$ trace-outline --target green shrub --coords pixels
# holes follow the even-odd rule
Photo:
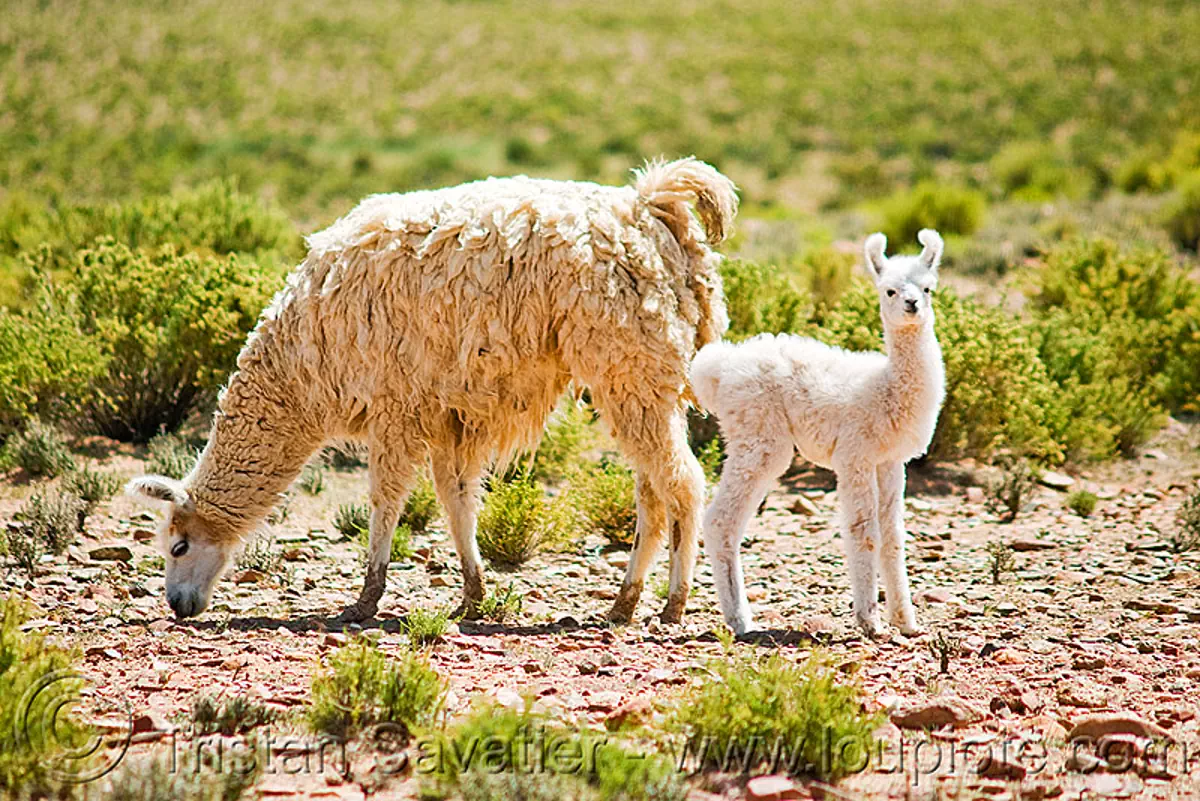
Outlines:
[[[446,633],[450,620],[450,612],[445,609],[436,609],[432,610],[418,607],[411,610],[406,614],[402,624],[401,629],[414,646],[424,646],[432,644],[441,638]]]
[[[113,438],[143,442],[162,430],[174,430],[199,403],[212,398],[235,365],[236,357],[263,307],[283,281],[279,271],[229,257],[202,256],[192,253],[181,255],[168,247],[151,255],[108,240],[100,240],[93,249],[80,251],[66,274],[51,276],[48,249],[41,250],[35,267],[44,292],[52,301],[41,308],[42,317],[64,315],[97,350],[108,369],[93,379],[88,391],[77,400],[81,412],[95,431]]]
[[[569,480],[568,500],[579,515],[582,524],[592,531],[597,531],[614,544],[632,545],[637,527],[637,511],[634,474],[630,469],[620,462],[607,460],[599,464],[575,469]]]
[[[265,576],[272,576],[278,574],[283,566],[283,554],[278,550],[275,537],[267,530],[252,537],[237,555],[235,559],[235,567],[241,571],[253,570]]]
[[[909,191],[895,194],[883,203],[881,230],[896,247],[905,249],[914,245],[918,231],[924,228],[934,228],[944,235],[970,235],[979,227],[983,219],[986,202],[981,193],[966,188],[923,182]]]
[[[400,523],[393,532],[393,536],[389,548],[389,562],[400,562],[409,559],[413,555],[412,542],[412,532],[407,524]],[[364,550],[364,559],[369,548],[369,523],[366,527],[356,528],[358,532],[356,536],[358,543]]]
[[[812,316],[813,322],[820,324],[827,312],[853,284],[855,268],[859,260],[858,254],[854,251],[839,250],[831,247],[824,247],[809,252],[796,264],[792,266],[792,272],[796,273],[811,296],[814,304]]]
[[[1037,480],[1037,473],[1026,460],[1020,458],[1006,457],[999,460],[1001,472],[990,484],[990,493],[987,503],[989,510],[1000,515],[1005,522],[1013,521],[1024,507],[1036,486]]]
[[[180,435],[173,433],[164,433],[153,437],[148,444],[147,472],[162,475],[179,480],[183,478],[191,471],[199,456],[199,451],[193,447]]]
[[[802,330],[811,313],[811,299],[776,267],[741,260],[726,260],[720,267],[730,324],[727,337],[732,340],[744,339],[759,333],[792,333]]]
[[[715,488],[719,482],[725,457],[724,447],[720,436],[715,436],[700,448],[697,457],[704,471],[706,483],[710,490]]]
[[[591,412],[575,401],[570,395],[565,395],[547,424],[545,432],[537,448],[533,464],[533,477],[539,481],[558,482],[565,478],[573,465],[577,463],[583,453],[595,444],[597,438],[593,429]]]
[[[62,315],[36,311],[24,317],[0,307],[0,440],[35,418],[58,421],[66,417],[73,403],[87,395],[91,384],[105,369],[107,361],[91,341],[83,338],[74,322]]]
[[[529,478],[519,478],[513,481],[492,480],[477,524],[477,538],[480,554],[495,566],[502,569],[513,568],[526,562],[539,551],[557,544],[570,536],[574,527],[571,513],[562,500],[551,502],[546,499],[542,489]]]
[[[111,498],[122,488],[123,482],[120,476],[110,472],[97,470],[85,465],[66,475],[63,484],[64,490],[75,495],[87,504],[90,509]]]
[[[988,556],[988,569],[994,586],[1002,583],[1004,574],[1013,571],[1015,567],[1015,558],[1013,549],[1010,545],[998,540],[988,542],[986,549]]]
[[[73,494],[57,489],[50,489],[34,493],[22,506],[17,515],[20,526],[17,536],[34,540],[41,543],[47,551],[56,555],[63,553],[74,540],[76,534],[82,530],[88,508],[85,502]]]
[[[334,528],[346,539],[358,539],[369,536],[371,508],[368,504],[341,504],[338,508],[334,521]]]
[[[221,753],[209,743],[182,751],[182,759],[174,754],[149,758],[127,757],[115,772],[101,780],[107,783],[102,797],[107,801],[233,801],[243,799],[259,777],[261,764],[239,752],[244,746]]]
[[[1090,180],[1084,171],[1071,165],[1052,143],[1040,142],[1014,142],[1001,149],[992,159],[989,166],[992,176],[998,181],[1004,194],[1011,199],[1026,202],[1042,202],[1052,200],[1062,196],[1073,198],[1085,196],[1091,189]]]
[[[1200,171],[1196,171],[1181,180],[1177,194],[1167,205],[1163,212],[1164,227],[1174,243],[1181,249],[1195,252],[1200,251]]]
[[[759,759],[767,761],[776,746],[792,757],[788,764],[770,765],[770,770],[812,775],[824,781],[837,779],[853,768],[838,757],[870,748],[873,732],[881,722],[881,716],[865,713],[858,687],[840,681],[835,667],[818,654],[796,665],[778,653],[765,657],[730,652],[707,665],[714,679],[691,687],[671,715],[670,723],[684,732],[703,762],[720,758],[732,748],[742,752],[757,742]],[[730,770],[727,766],[709,763],[702,767]],[[747,764],[744,769],[753,770],[763,763]],[[827,750],[827,743],[835,744],[831,755]],[[843,750],[842,743],[854,745]]]
[[[399,526],[408,528],[411,533],[423,533],[427,530],[430,523],[438,516],[440,509],[432,482],[423,472],[410,492],[400,519]]]
[[[52,677],[71,668],[75,654],[50,644],[39,633],[21,631],[21,625],[33,615],[27,606],[12,597],[0,597],[0,794],[7,798],[20,798],[24,792],[38,798],[52,789],[53,782],[45,769],[54,765],[56,752],[65,754],[84,745],[89,736],[72,716],[56,714],[58,710],[49,705],[55,701],[75,697],[82,688],[80,680],[65,676],[56,682]],[[50,682],[47,693],[35,690],[45,682]],[[86,763],[79,761],[71,763],[83,769]],[[32,697],[32,707],[23,701]]]
[[[355,641],[336,650],[329,658],[327,667],[319,672],[312,682],[311,701],[307,714],[310,726],[316,731],[339,737],[349,737],[366,727],[386,723],[401,727],[407,732],[432,724],[444,705],[446,686],[424,656],[407,650],[398,657],[388,657],[363,636]]]
[[[35,418],[30,420],[24,430],[10,437],[0,453],[0,464],[20,467],[31,476],[54,477],[72,470],[75,466],[75,460],[59,431]]]
[[[1068,508],[1082,517],[1089,517],[1093,512],[1098,502],[1098,498],[1094,493],[1084,490],[1079,490],[1069,494],[1066,500]]]
[[[480,619],[500,623],[520,615],[523,604],[523,596],[517,592],[514,584],[510,583],[504,591],[493,588],[478,605],[477,611]]]
[[[202,694],[193,701],[191,717],[193,736],[205,736],[218,733],[227,736],[243,734],[254,728],[270,723],[278,717],[277,713],[265,706],[240,695],[234,695],[222,701],[219,697]]]
[[[1168,541],[1174,552],[1179,553],[1187,552],[1200,548],[1200,489],[1193,488],[1179,508],[1176,515],[1175,528],[1169,536]]]
[[[1002,448],[1044,459],[1055,459],[1059,453],[1049,413],[1055,393],[1031,341],[1028,329],[1002,310],[959,297],[950,289],[940,289],[935,299],[936,328],[945,361],[946,395],[929,453],[933,459],[953,459],[969,456],[985,459]],[[819,339],[853,350],[882,350],[882,330],[876,288],[862,280],[831,311],[823,327],[813,332]]]
[[[307,494],[311,496],[319,495],[323,490],[325,486],[325,469],[323,465],[319,463],[313,462],[305,465],[297,482],[302,490]]]

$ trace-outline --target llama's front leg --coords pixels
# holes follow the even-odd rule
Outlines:
[[[841,529],[853,599],[853,608],[857,624],[870,638],[881,634],[878,610],[878,582],[877,571],[880,536],[878,515],[879,511],[879,496],[875,466],[844,465],[834,470],[837,474]]]
[[[647,470],[640,467],[637,471],[635,490],[637,509],[637,524],[629,562],[620,589],[608,616],[610,622],[624,624],[630,621],[642,593],[645,577],[653,563],[659,545],[667,526],[667,508],[662,498],[655,490]]]
[[[480,465],[457,469],[451,466],[450,460],[440,459],[434,454],[433,471],[436,492],[446,512],[448,525],[460,562],[463,580],[463,601],[453,615],[474,618],[478,616],[478,607],[484,598],[483,565],[476,538],[476,527],[482,487],[482,470]]]
[[[792,457],[791,443],[774,443],[760,451],[732,440],[715,496],[704,517],[703,530],[705,545],[711,561],[718,598],[727,624],[740,637],[753,629],[753,618],[746,594],[740,557],[740,546],[746,526],[775,480],[787,469]]]
[[[905,552],[904,503],[905,469],[902,463],[886,463],[877,467],[877,478],[879,490],[879,515],[881,534],[880,567],[886,595],[888,620],[906,635],[920,634],[922,630],[917,622],[911,599],[907,574]]]
[[[369,541],[367,549],[367,570],[363,588],[357,601],[345,609],[338,617],[339,622],[360,622],[372,618],[378,610],[378,604],[385,591],[388,565],[390,561],[392,540],[405,500],[384,500],[372,497],[373,507],[370,524]]]

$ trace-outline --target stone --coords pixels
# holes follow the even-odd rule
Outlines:
[[[433,575],[430,579],[430,587],[450,587],[450,582],[448,578],[442,575]]]
[[[966,498],[969,503],[976,504],[982,504],[985,499],[985,495],[984,490],[980,487],[968,487],[966,491]]]
[[[128,546],[122,545],[108,544],[110,545],[102,545],[91,548],[87,552],[90,559],[94,561],[113,561],[130,562],[133,558],[133,552]]]
[[[1068,742],[1081,738],[1097,740],[1102,737],[1115,734],[1128,734],[1147,738],[1174,739],[1165,729],[1133,713],[1116,712],[1118,713],[1099,713],[1081,716],[1072,721],[1072,727],[1067,735]]]
[[[599,711],[608,712],[617,708],[620,704],[620,693],[613,691],[601,691],[592,694],[588,700],[588,707],[589,711]]]
[[[628,725],[637,726],[649,723],[654,713],[654,706],[650,696],[640,696],[620,705],[605,718],[605,725],[610,730],[616,730]]]
[[[987,715],[982,708],[972,702],[952,696],[941,696],[936,698],[919,701],[905,705],[893,712],[890,717],[893,723],[902,728],[915,729],[939,728],[947,725],[957,728],[968,726],[984,719]]]
[[[132,724],[132,734],[139,734],[151,732],[156,732],[165,733],[173,730],[173,726],[167,721],[166,717],[156,710],[150,709],[134,717]]]
[[[1092,682],[1080,681],[1074,681],[1066,684],[1058,689],[1057,699],[1060,704],[1083,708],[1101,708],[1108,705],[1109,698],[1107,691],[1102,687]]]
[[[1040,476],[1038,480],[1043,485],[1059,491],[1065,491],[1075,484],[1075,479],[1065,474],[1054,471],[1045,471]]]
[[[1015,538],[1009,542],[1010,548],[1015,552],[1033,552],[1051,550],[1057,547],[1054,543],[1032,538]]]
[[[798,496],[793,504],[788,508],[792,513],[807,516],[816,516],[819,512],[818,507],[810,500],[803,496]]]
[[[793,780],[784,775],[769,775],[752,778],[746,785],[746,801],[785,801],[803,799],[809,797]]]

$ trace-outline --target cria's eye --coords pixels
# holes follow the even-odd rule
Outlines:
[[[925,288],[924,290],[925,294],[929,295],[933,293],[932,292],[931,288]]]
[[[188,552],[189,546],[188,542],[185,540],[181,540],[173,545],[171,548],[170,553],[173,558],[179,558],[183,556]]]
[[[887,296],[889,297],[893,297],[896,295],[896,291],[892,289],[888,289],[890,290],[887,290]]]

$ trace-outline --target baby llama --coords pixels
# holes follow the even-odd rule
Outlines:
[[[737,210],[735,186],[703,162],[687,159],[646,165],[630,188],[524,178],[491,179],[446,189],[373,196],[309,241],[309,251],[250,336],[219,402],[208,442],[193,470],[181,482],[151,475],[131,481],[130,491],[168,506],[159,537],[166,559],[166,596],[177,617],[191,617],[206,609],[218,578],[241,540],[262,521],[317,448],[331,439],[359,439],[369,445],[370,527],[366,576],[361,595],[341,616],[348,622],[372,617],[385,590],[391,538],[418,469],[428,463],[463,570],[463,612],[470,614],[484,597],[483,568],[475,538],[484,470],[537,442],[548,414],[569,383],[586,388],[637,473],[638,526],[631,560],[609,618],[622,623],[631,617],[654,553],[669,531],[670,585],[663,619],[678,622],[687,600],[697,551],[704,486],[702,469],[687,446],[687,366],[699,347],[719,339],[727,326],[716,253],[708,246],[725,238]]]
[[[738,344],[716,343],[703,347],[692,364],[694,392],[705,408],[718,416],[728,451],[720,483],[703,521],[704,536],[724,617],[735,633],[744,634],[754,626],[744,587],[739,548],[745,526],[769,489],[791,463],[794,446],[803,458],[835,471],[840,505],[840,524],[857,623],[868,636],[879,635],[877,571],[881,571],[890,621],[906,634],[920,633],[911,602],[904,555],[904,495],[906,462],[925,453],[932,438],[944,394],[944,365],[935,333],[932,300],[944,243],[937,232],[926,229],[917,234],[924,251],[918,256],[885,256],[886,237],[878,232],[865,241],[866,264],[878,288],[886,353],[851,352],[802,337],[762,335]]]

